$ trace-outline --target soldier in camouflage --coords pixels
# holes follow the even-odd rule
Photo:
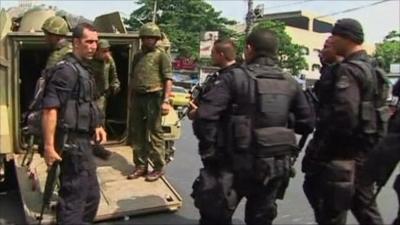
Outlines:
[[[132,133],[129,141],[133,144],[135,169],[128,177],[128,179],[136,179],[145,175],[147,181],[156,181],[164,174],[165,156],[165,143],[163,137],[161,122],[162,115],[167,115],[171,107],[169,98],[172,86],[172,68],[170,56],[163,48],[157,47],[157,43],[161,38],[161,32],[157,25],[151,23],[147,23],[142,26],[139,33],[142,43],[142,50],[134,56],[133,65],[132,64],[133,71],[129,90],[132,92],[132,111],[130,129]],[[150,173],[147,172],[149,158],[154,164],[154,170]]]
[[[62,18],[58,16],[52,16],[47,19],[42,26],[42,29],[45,34],[46,42],[51,46],[52,50],[50,55],[47,60],[46,69],[51,67],[55,65],[55,64],[63,59],[65,55],[72,52],[72,44],[66,38],[67,33],[69,32],[69,28],[67,22]]]
[[[94,56],[93,60],[90,61],[90,65],[93,73],[96,85],[96,94],[97,98],[96,102],[100,110],[106,115],[107,96],[111,95],[116,95],[120,90],[120,81],[119,81],[115,63],[110,51],[110,45],[108,41],[104,39],[98,41],[98,48]],[[113,152],[106,150],[102,145],[96,144],[93,147],[93,153],[100,158],[104,160],[108,160],[111,156]],[[103,126],[105,126],[105,121],[103,121]]]
[[[115,62],[111,54],[110,49],[110,45],[107,40],[101,39],[103,40],[99,40],[97,52],[95,53],[94,58],[90,63],[95,77],[97,91],[97,96],[99,96],[97,103],[100,109],[105,113],[106,105],[106,98],[109,94],[116,95],[120,90],[120,81],[119,81],[116,67]]]

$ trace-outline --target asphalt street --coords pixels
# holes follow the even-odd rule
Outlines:
[[[182,124],[182,135],[181,139],[177,141],[176,146],[177,150],[175,156],[175,160],[169,164],[166,175],[168,180],[180,194],[183,198],[183,207],[174,213],[168,212],[133,217],[100,223],[103,225],[110,224],[191,224],[197,224],[199,216],[197,209],[194,207],[192,198],[190,197],[192,184],[198,173],[201,166],[200,159],[197,153],[197,141],[193,134],[190,121],[185,120]],[[274,224],[315,224],[312,211],[306,199],[302,189],[303,179],[303,175],[300,171],[300,167],[302,155],[301,154],[296,164],[297,176],[291,180],[290,186],[287,190],[285,199],[282,201],[278,201],[278,217],[275,219]],[[17,190],[12,190],[5,193],[0,194],[0,224],[19,224],[23,223],[22,209]],[[391,223],[397,212],[397,199],[392,187],[394,177],[393,176],[386,187],[382,191],[378,198],[378,204],[386,224]],[[234,215],[233,224],[244,224],[244,199],[239,206]],[[348,218],[348,224],[358,224],[350,212]]]

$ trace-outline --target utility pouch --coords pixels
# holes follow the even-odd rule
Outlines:
[[[62,119],[63,119],[63,122],[62,127],[66,128],[67,129],[74,129],[74,131],[77,127],[78,121],[77,122],[78,116],[78,106],[77,101],[73,99],[69,99],[65,104],[65,107]]]
[[[283,127],[269,127],[265,128],[254,129],[254,156],[257,158],[265,158],[290,154],[294,152],[297,148],[296,142],[296,138],[293,130],[288,129]]]
[[[354,193],[355,161],[351,160],[332,160],[334,161],[327,162],[324,167],[321,176],[322,180],[323,196],[325,196],[326,204],[333,206],[334,209],[339,210],[345,210],[350,209],[352,201],[352,197]]]
[[[387,106],[383,106],[376,109],[378,123],[377,124],[377,128],[381,136],[384,136],[386,133],[388,129],[388,123],[390,118],[390,114],[389,107]]]
[[[77,129],[78,131],[89,132],[90,127],[91,123],[91,111],[90,102],[85,102],[78,105],[78,117]]]
[[[373,102],[369,101],[365,101],[361,102],[361,114],[362,130],[364,134],[374,134],[377,132],[376,121],[375,106],[374,108]]]
[[[194,204],[196,208],[208,215],[213,215],[213,217],[218,218],[227,209],[234,209],[236,205],[237,201],[236,193],[232,188],[234,179],[233,174],[225,171],[212,172],[204,168],[200,170],[200,175],[194,182],[192,187],[193,191],[191,195],[194,199]]]
[[[227,130],[232,133],[232,137],[230,141],[233,141],[234,151],[237,152],[247,152],[250,146],[251,142],[252,135],[251,132],[251,119],[246,115],[233,115],[232,117],[231,115],[230,125],[231,123],[230,129]]]
[[[68,151],[64,151],[63,154],[63,160],[61,161],[62,171],[63,171],[69,175],[77,175],[86,168],[83,167],[85,159],[84,154],[80,147],[76,145],[70,145],[74,147],[69,147]]]

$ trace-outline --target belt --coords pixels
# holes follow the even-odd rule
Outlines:
[[[150,93],[158,92],[163,90],[163,86],[161,85],[152,85],[154,86],[142,87],[134,88],[135,93],[143,94]]]

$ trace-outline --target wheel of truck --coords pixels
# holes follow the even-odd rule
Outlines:
[[[1,166],[3,174],[2,173],[0,184],[0,192],[5,192],[9,190],[15,189],[17,185],[16,175],[14,165],[14,160],[7,161],[3,158],[5,157],[0,156],[1,158]]]

